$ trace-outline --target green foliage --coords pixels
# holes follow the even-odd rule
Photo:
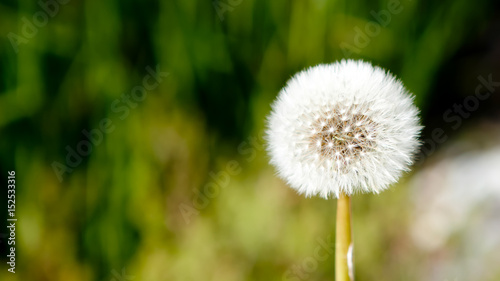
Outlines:
[[[390,20],[373,37],[365,33],[376,20],[371,12],[388,11],[388,1],[269,1],[259,0],[173,1],[121,1],[73,0],[51,6],[52,16],[35,1],[22,0],[0,2],[2,44],[0,48],[0,171],[15,170],[18,178],[17,198],[19,223],[17,235],[18,271],[14,276],[7,272],[5,261],[1,267],[0,279],[9,280],[280,280],[288,269],[314,254],[317,238],[325,239],[334,232],[335,201],[300,198],[275,177],[264,150],[261,136],[269,106],[279,90],[293,73],[311,65],[336,61],[346,57],[366,59],[391,70],[415,93],[418,105],[425,111],[436,73],[470,35],[478,32],[488,17],[489,2],[483,1],[401,1],[397,13],[390,13]],[[421,257],[409,253],[417,251],[408,245],[403,255],[394,240],[404,245],[408,235],[398,230],[407,226],[405,207],[408,201],[406,188],[402,185],[382,196],[365,195],[354,198],[356,274],[360,280],[414,280],[415,266]],[[168,73],[140,99],[127,99],[151,72],[147,68]],[[333,254],[308,275],[310,280],[333,280]],[[81,130],[96,132],[90,154],[67,159],[68,150],[86,149],[81,141],[89,140]],[[235,161],[239,172],[227,170],[229,161]],[[37,13],[47,18],[46,24],[37,23]],[[101,124],[107,120],[113,129],[106,132]],[[230,176],[214,179],[210,173]],[[68,169],[60,168],[54,170],[55,161]],[[364,44],[356,44],[364,36]]]

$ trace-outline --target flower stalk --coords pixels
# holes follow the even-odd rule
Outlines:
[[[337,201],[336,235],[335,265],[335,281],[354,281],[353,258],[353,250],[351,226],[351,198],[345,194],[341,192]]]

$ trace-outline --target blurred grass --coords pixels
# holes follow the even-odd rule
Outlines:
[[[29,19],[42,8],[33,1],[0,1],[0,27],[2,38],[0,49],[0,171],[15,169],[17,174],[17,270],[15,276],[6,271],[6,245],[1,243],[0,280],[113,280],[123,269],[137,280],[279,280],[291,266],[300,264],[317,246],[316,238],[325,238],[333,234],[335,200],[302,199],[276,178],[260,145],[252,146],[248,138],[261,134],[269,105],[289,77],[299,70],[315,64],[332,62],[344,58],[340,43],[354,44],[355,27],[363,28],[372,18],[369,11],[386,9],[387,1],[278,1],[244,0],[220,20],[211,1],[71,1],[59,7],[59,12],[15,53],[7,35],[11,32],[22,35],[23,17]],[[461,1],[400,1],[404,11],[392,16],[390,23],[352,58],[362,58],[392,70],[416,96],[416,101],[425,114],[438,70],[471,35],[480,32],[491,15],[488,1]],[[354,198],[356,274],[359,280],[413,280],[422,256],[409,254],[415,252],[403,230],[408,219],[406,205],[407,191],[402,184],[379,196],[362,195]],[[80,131],[97,128],[102,118],[111,118],[115,128],[60,184],[50,164],[54,161],[65,163],[66,145],[74,148],[84,137]],[[179,210],[180,203],[191,204],[196,192],[212,181],[208,173],[223,171],[229,160],[237,160],[243,172],[230,178],[230,183],[187,225]],[[112,103],[141,83],[147,66],[171,73],[123,120],[112,109]],[[310,280],[331,280],[334,271],[332,255],[310,275]],[[245,141],[248,150],[238,153],[238,146]]]

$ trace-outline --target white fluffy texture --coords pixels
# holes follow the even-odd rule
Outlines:
[[[312,67],[295,75],[280,92],[272,107],[267,129],[268,149],[271,156],[271,162],[277,169],[280,176],[292,187],[305,196],[319,195],[326,198],[333,196],[338,198],[340,192],[351,195],[357,192],[369,192],[378,193],[397,181],[404,171],[408,170],[419,143],[418,138],[421,128],[419,124],[418,109],[414,106],[412,97],[399,80],[382,69],[362,61],[344,60],[336,63]]]

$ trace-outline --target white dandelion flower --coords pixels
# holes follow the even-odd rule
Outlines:
[[[277,169],[279,174],[290,186],[306,196],[319,195],[326,198],[330,196],[339,197],[340,191],[349,196],[357,192],[369,192],[378,193],[397,181],[404,171],[408,170],[419,144],[418,137],[422,128],[419,124],[418,110],[413,103],[413,97],[393,75],[380,68],[362,61],[344,60],[336,63],[312,67],[296,74],[280,92],[272,107],[272,111],[268,119],[267,138],[271,162]]]

